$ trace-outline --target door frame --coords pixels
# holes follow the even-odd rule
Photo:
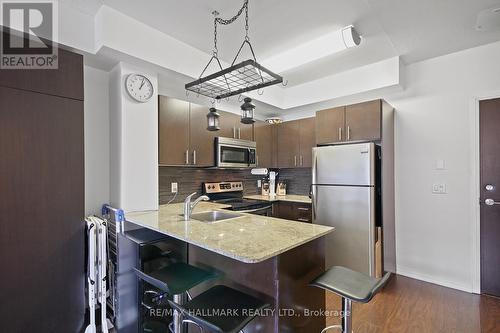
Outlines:
[[[484,100],[500,98],[500,91],[492,91],[492,92],[476,95],[470,101],[470,112],[469,117],[471,129],[470,133],[471,151],[473,158],[471,158],[472,181],[470,191],[471,217],[471,231],[472,239],[471,246],[472,254],[471,259],[472,293],[481,294],[481,262],[480,239],[480,206],[479,202],[480,196],[480,125],[479,121],[480,101]]]

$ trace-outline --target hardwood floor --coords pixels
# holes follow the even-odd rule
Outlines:
[[[353,311],[353,324],[355,333],[376,333],[380,332],[417,333],[500,333],[500,299],[490,297],[471,294],[400,276],[394,276],[385,288],[368,304],[354,304]],[[341,310],[340,297],[327,292],[327,310]],[[327,319],[328,325],[339,324],[341,318],[331,317]],[[336,332],[334,329],[329,332]]]

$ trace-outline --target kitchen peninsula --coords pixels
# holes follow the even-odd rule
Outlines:
[[[185,222],[182,214],[182,204],[161,205],[158,211],[133,212],[124,215],[128,224],[149,229],[169,237],[173,243],[187,243],[187,259],[190,264],[218,272],[221,277],[210,284],[206,284],[198,290],[198,287],[193,290],[193,296],[216,284],[224,284],[254,295],[267,301],[273,310],[267,316],[256,319],[246,328],[245,332],[318,332],[325,327],[325,317],[304,316],[304,310],[319,310],[325,307],[324,293],[320,289],[308,287],[309,281],[324,271],[324,242],[322,236],[332,232],[333,228],[257,215],[238,213],[237,217],[210,223],[191,219]],[[204,202],[200,202],[194,210],[193,215],[202,212],[223,210],[227,205]],[[283,315],[283,310],[290,311],[289,315]]]

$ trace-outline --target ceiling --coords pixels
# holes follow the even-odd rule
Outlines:
[[[399,55],[406,64],[500,40],[500,31],[480,32],[474,29],[477,14],[484,9],[500,6],[500,0],[308,0],[249,0],[250,37],[258,59],[263,59],[303,42],[353,23],[364,39],[360,47],[343,51],[283,73],[285,77],[292,86]],[[125,0],[94,0],[95,5],[103,3],[200,50],[210,53],[213,46],[213,18],[210,12],[217,10],[222,18],[233,16],[241,6],[242,1],[228,0],[151,0],[147,1]],[[218,28],[219,55],[224,61],[231,62],[244,37],[244,23],[241,17],[233,25]],[[86,8],[96,8],[87,2]],[[79,3],[83,0],[64,0]]]

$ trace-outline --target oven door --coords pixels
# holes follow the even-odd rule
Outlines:
[[[222,143],[218,143],[216,147],[216,166],[219,167],[235,168],[239,168],[256,167],[256,148],[250,147],[243,145]]]

